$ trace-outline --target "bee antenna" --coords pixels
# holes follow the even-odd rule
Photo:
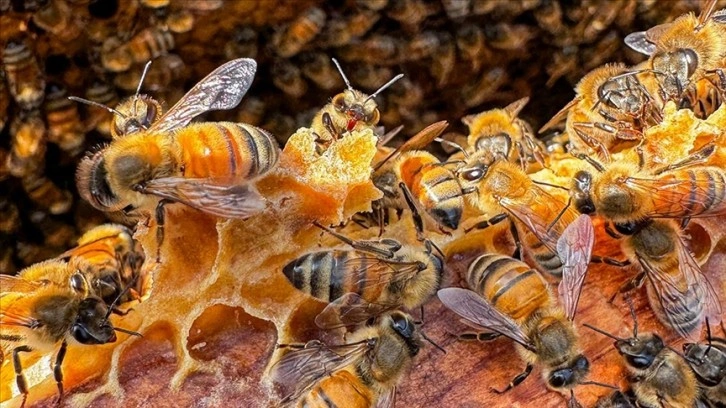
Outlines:
[[[586,381],[579,384],[584,385],[593,385],[600,386],[606,388],[617,390],[619,389],[619,388],[613,385],[608,384],[595,381]]]
[[[712,338],[710,325],[708,317],[705,318],[705,319],[707,334],[707,339],[708,345],[705,351],[704,352],[704,356],[708,355],[708,353],[712,347]]]
[[[116,331],[127,334],[139,337],[143,337],[143,335],[137,332],[121,328],[115,327],[114,326],[113,330]]]
[[[86,99],[74,96],[69,96],[68,99],[77,102],[99,107],[104,109],[108,111],[113,114],[117,115],[126,120],[126,116],[124,114],[117,110],[100,103]]]
[[[599,333],[604,335],[615,340],[623,341],[627,341],[627,340],[616,336],[609,333],[603,330],[584,322],[583,326],[584,326]]]
[[[447,354],[446,350],[442,347],[429,338],[423,331],[420,331],[422,338],[431,344],[445,354]]]
[[[131,286],[135,284],[138,279],[139,275],[137,274],[129,283],[117,296],[114,300],[109,306],[103,321],[106,322],[110,316],[113,311],[115,307],[123,296],[130,290]]]
[[[353,89],[349,81],[336,58],[332,58],[333,63],[335,64],[344,81],[346,85],[348,90],[353,90]]]
[[[145,65],[140,79],[137,88],[136,92],[134,96],[134,100],[135,102],[137,100],[140,93],[143,82],[147,74],[149,69],[152,62],[152,60],[149,60]],[[136,104],[134,101],[133,107],[133,115],[136,116],[137,112]]]
[[[583,153],[578,153],[574,156],[578,158],[585,161],[601,173],[606,171],[605,167],[600,163],[591,157]]]
[[[349,245],[354,246],[354,241],[349,238],[344,236],[321,224],[314,220],[313,224],[324,231],[337,238],[345,243]]]
[[[463,154],[466,159],[469,159],[469,155],[466,151],[462,146],[455,142],[451,141],[438,137],[434,139],[434,140],[439,143],[449,146],[459,151]]]
[[[375,98],[381,92],[389,87],[394,83],[404,77],[404,73],[403,75],[402,73],[397,75],[385,84],[383,85],[377,90],[372,94],[366,98],[363,102],[364,103],[371,99]]]

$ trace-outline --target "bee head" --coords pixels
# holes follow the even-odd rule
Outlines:
[[[580,354],[573,359],[566,366],[558,368],[550,372],[547,378],[547,384],[554,389],[564,389],[571,388],[575,385],[582,383],[589,372],[589,362],[585,356]]]
[[[726,352],[722,348],[707,344],[691,343],[686,343],[683,347],[683,351],[686,358],[701,384],[711,387],[713,387],[721,383],[726,376]]]
[[[117,138],[129,135],[147,129],[155,122],[161,111],[161,106],[159,102],[147,95],[138,95],[120,103],[116,110],[121,114],[114,115],[112,130],[113,137]]]
[[[100,298],[94,297],[88,297],[81,301],[78,309],[78,313],[74,322],[70,330],[71,335],[81,344],[103,344],[115,342],[116,338],[113,326],[108,322],[107,317],[108,308]]]
[[[638,370],[645,369],[651,366],[657,355],[662,351],[665,346],[661,338],[657,335],[653,333],[645,333],[640,336],[627,339],[615,340],[615,347],[624,358],[629,366]]]
[[[699,63],[698,56],[693,49],[683,48],[670,52],[665,52],[657,54],[652,57],[652,66],[654,71],[661,74],[660,82],[665,91],[668,95],[680,95],[688,85],[692,76],[698,68]]]

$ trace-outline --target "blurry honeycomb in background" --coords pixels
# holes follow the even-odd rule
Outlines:
[[[217,0],[0,0],[0,43],[3,65],[0,75],[0,273],[12,273],[28,265],[62,253],[83,232],[106,219],[77,197],[73,176],[78,159],[92,147],[108,140],[110,114],[100,109],[71,102],[65,96],[79,96],[112,106],[135,91],[145,62],[155,60],[141,88],[170,106],[194,83],[227,60],[246,56],[259,61],[256,82],[238,109],[207,115],[214,120],[236,120],[267,128],[283,143],[298,127],[308,124],[314,112],[345,87],[330,58],[338,58],[354,87],[370,93],[401,71],[407,76],[378,97],[384,126],[404,125],[403,135],[411,135],[435,120],[455,118],[530,96],[531,100],[522,115],[537,128],[573,97],[572,86],[588,71],[608,61],[638,62],[643,58],[625,48],[622,39],[626,34],[665,22],[700,6],[696,0],[678,0],[660,8],[654,0],[587,0],[562,3],[550,0],[384,0],[294,1],[250,0],[226,2]],[[451,130],[466,133],[462,123],[454,123]]]

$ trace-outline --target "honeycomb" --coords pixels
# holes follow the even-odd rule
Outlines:
[[[341,224],[357,212],[368,211],[381,194],[370,181],[371,164],[377,151],[376,138],[370,130],[349,134],[318,156],[314,135],[306,128],[314,112],[343,87],[338,79],[324,86],[305,74],[305,64],[317,54],[342,60],[355,87],[370,92],[402,70],[408,81],[380,96],[382,121],[386,126],[403,124],[405,136],[436,120],[457,118],[528,95],[533,96],[526,113],[533,123],[543,123],[571,97],[571,87],[583,74],[606,61],[638,58],[621,47],[623,34],[669,20],[697,6],[681,0],[666,11],[651,2],[586,1],[570,6],[548,1],[473,2],[463,15],[443,3],[421,8],[420,20],[396,17],[403,1],[391,0],[384,10],[368,10],[352,1],[329,4],[312,1],[303,3],[190,1],[186,7],[174,2],[162,13],[142,1],[122,4],[115,29],[97,14],[106,1],[68,2],[50,0],[51,7],[84,7],[89,19],[85,26],[73,20],[64,28],[45,29],[39,21],[50,6],[0,1],[3,42],[22,34],[31,44],[48,80],[61,81],[69,94],[84,95],[91,77],[103,78],[119,94],[133,94],[145,61],[157,57],[143,88],[171,105],[192,83],[227,59],[249,55],[259,60],[258,78],[235,118],[271,130],[285,146],[277,169],[256,182],[268,204],[266,210],[250,219],[221,221],[180,205],[168,205],[166,234],[159,263],[146,262],[151,286],[129,315],[112,317],[114,325],[143,333],[141,340],[121,334],[117,343],[89,348],[70,347],[64,364],[65,406],[216,406],[232,401],[244,406],[269,406],[276,400],[267,373],[279,356],[274,344],[318,339],[335,341],[338,333],[320,331],[311,322],[325,305],[295,291],[280,272],[284,264],[303,253],[338,243],[311,226],[314,220],[327,225]],[[459,342],[455,336],[466,329],[435,299],[426,304],[425,332],[448,350],[445,356],[430,347],[424,349],[398,389],[398,405],[480,406],[487,403],[517,407],[535,399],[545,406],[560,406],[565,399],[542,386],[538,373],[507,395],[493,395],[487,387],[505,385],[521,368],[509,341],[498,341],[487,345]],[[71,246],[78,234],[106,219],[77,198],[71,177],[81,150],[66,149],[49,135],[41,169],[29,177],[46,178],[60,188],[59,200],[73,203],[59,208],[34,202],[25,180],[13,174],[1,181],[3,213],[18,213],[3,231],[2,273],[54,256]],[[645,150],[655,163],[672,163],[722,133],[726,112],[723,107],[705,120],[667,105],[662,123],[647,130]],[[607,300],[630,273],[595,265],[589,274],[578,313],[578,322],[593,322],[612,333],[632,324],[622,305]],[[431,237],[448,257],[443,287],[455,284],[473,257],[484,250],[511,253],[514,247],[503,226],[485,231]],[[704,272],[726,292],[723,268],[726,241],[720,219],[692,219],[685,233]],[[175,44],[167,54],[132,56],[132,64],[118,68],[103,59],[105,43],[134,38],[155,28],[165,18]],[[592,367],[591,378],[623,387],[623,368],[608,339],[580,330]],[[291,55],[274,47],[282,35],[308,10],[323,10],[327,28]],[[24,362],[31,385],[28,406],[53,406],[56,393],[48,356],[35,355]],[[565,186],[583,163],[567,158],[531,177]],[[20,405],[15,388],[12,364],[7,359],[0,369],[0,391],[3,408]],[[9,125],[41,110],[27,112],[11,97],[1,152],[6,155],[19,132]],[[333,37],[336,20],[352,25],[359,12],[376,21],[347,40]],[[488,46],[469,60],[457,40],[478,27]],[[135,232],[150,260],[156,255],[155,223],[144,219]],[[634,303],[642,329],[669,333],[655,318],[642,295]],[[415,39],[405,44],[394,41],[394,47],[405,47],[409,60],[386,59],[374,52],[406,33]],[[386,234],[408,244],[417,242],[411,221],[406,217],[386,229]],[[578,387],[576,397],[586,407],[608,391],[597,387]],[[621,256],[617,242],[601,234],[595,246],[601,255]],[[168,16],[188,10],[194,22],[190,32],[174,26]],[[350,225],[345,230],[351,237],[373,239],[377,233]],[[85,132],[84,149],[106,138],[96,128]],[[709,158],[709,164],[724,166],[724,148]],[[443,58],[452,42],[457,44],[453,62]],[[230,112],[214,112],[208,119],[229,119]],[[671,334],[664,339],[675,348],[682,340]],[[51,34],[76,41],[45,41]],[[89,34],[87,38],[72,32],[74,24]],[[80,108],[83,120],[91,116],[86,106]],[[461,123],[451,127],[465,134]]]

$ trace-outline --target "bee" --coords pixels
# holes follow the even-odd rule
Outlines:
[[[556,242],[566,227],[577,218],[577,213],[559,196],[551,194],[538,184],[517,165],[508,161],[510,145],[506,137],[494,136],[491,140],[491,149],[475,151],[455,173],[460,183],[463,192],[471,204],[485,215],[495,215],[471,228],[484,228],[507,219],[510,219],[510,230],[515,241],[519,255],[528,254],[534,261],[538,270],[557,277],[562,274],[562,264],[556,253]]]
[[[36,204],[42,208],[55,215],[68,213],[73,203],[73,195],[67,190],[61,188],[45,176],[30,175],[32,176],[22,178],[22,186],[29,198]]]
[[[368,64],[358,64],[353,67],[352,77],[360,86],[360,88],[368,90],[368,89],[375,90],[383,83],[390,81],[394,76],[393,70],[391,68],[382,66],[375,66]]]
[[[82,273],[89,284],[89,290],[95,295],[101,298],[109,307],[118,298],[119,304],[138,298],[138,294],[131,285],[137,283],[142,265],[144,261],[144,253],[139,243],[133,239],[133,232],[126,227],[118,224],[104,224],[95,227],[84,234],[77,242],[77,246],[58,256],[58,259],[65,260],[78,271]]]
[[[306,94],[308,89],[308,84],[302,76],[301,70],[297,66],[286,60],[281,59],[274,62],[271,69],[272,83],[286,94],[295,98],[299,98]]]
[[[480,105],[485,102],[490,101],[498,97],[498,89],[508,81],[509,76],[505,70],[499,67],[494,67],[484,73],[476,80],[463,86],[461,90],[461,99],[467,108],[472,108]]]
[[[430,153],[419,149],[425,147],[432,140],[439,136],[448,125],[444,120],[433,124],[424,129],[374,166],[372,180],[375,186],[383,192],[383,198],[372,205],[377,214],[379,225],[383,226],[383,213],[385,209],[393,209],[400,211],[410,206],[420,234],[423,229],[423,221],[418,219],[422,213],[434,220],[436,225],[455,230],[458,226],[463,213],[464,201],[461,187],[455,174]],[[418,211],[419,205],[424,211]]]
[[[596,403],[595,408],[636,408],[631,401],[625,394],[618,390],[608,395],[599,398]]]
[[[396,311],[384,316],[377,325],[361,328],[350,335],[348,343],[334,346],[329,346],[315,340],[303,345],[278,345],[279,348],[292,348],[272,368],[273,382],[282,389],[281,406],[312,407],[326,407],[335,406],[355,408],[372,407],[392,407],[394,403],[396,386],[402,376],[412,364],[413,359],[418,353],[421,346],[421,333],[416,329],[412,316]]]
[[[308,53],[302,55],[303,64],[301,69],[304,76],[310,79],[320,88],[326,90],[339,89],[343,84],[337,72],[335,67],[328,56],[324,53],[320,52]]]
[[[378,11],[382,10],[388,6],[389,0],[356,0],[356,5],[362,8],[373,11]]]
[[[679,102],[679,108],[692,110],[697,118],[706,119],[722,105],[726,94],[726,82],[719,77],[714,78],[714,75],[709,74],[704,77],[692,83],[683,93]]]
[[[536,37],[536,33],[533,28],[527,25],[504,23],[487,25],[484,30],[488,44],[495,49],[509,51],[518,51],[527,49],[527,43]]]
[[[624,359],[631,386],[638,406],[649,407],[694,407],[698,398],[698,389],[694,373],[690,368],[684,358],[665,345],[661,337],[654,333],[638,333],[637,319],[635,321],[632,338],[620,338],[588,324],[583,324],[587,327],[615,340],[614,346]],[[631,305],[631,314],[635,320],[635,315]]]
[[[126,42],[121,42],[115,38],[111,38],[104,43],[101,52],[101,63],[106,70],[113,72],[123,72],[131,68],[132,64],[144,63],[165,54],[174,49],[175,45],[173,36],[169,31],[156,27],[151,27],[143,30],[130,39]]]
[[[421,105],[424,99],[424,92],[420,86],[407,78],[403,77],[398,83],[398,86],[394,89],[392,89],[389,95],[388,100],[398,106],[412,109]]]
[[[471,66],[472,72],[476,73],[480,71],[483,62],[492,58],[491,52],[486,45],[486,40],[484,32],[478,25],[472,24],[465,24],[458,29],[456,35],[456,42],[457,48],[461,53],[463,57]]]
[[[470,264],[467,274],[467,283],[472,290],[457,288],[440,289],[437,295],[445,306],[477,327],[495,331],[497,334],[483,334],[482,339],[490,339],[499,335],[503,335],[517,342],[517,350],[527,363],[525,371],[519,375],[503,390],[493,390],[499,393],[504,393],[525,380],[536,364],[541,365],[543,378],[548,388],[563,393],[569,391],[574,401],[573,387],[582,384],[589,371],[589,361],[579,350],[578,337],[573,321],[594,240],[594,229],[588,216],[581,216],[566,229],[557,245],[558,253],[566,266],[558,289],[560,305],[556,305],[544,277],[524,263],[502,255],[484,254]]]
[[[401,51],[403,47],[402,42],[396,38],[390,35],[380,34],[372,34],[361,40],[353,40],[347,45],[338,49],[338,54],[343,61],[352,62],[361,62],[378,65],[394,65],[400,62],[402,58]]]
[[[22,109],[30,110],[39,107],[44,97],[45,85],[45,78],[39,65],[37,57],[24,39],[20,38],[16,38],[8,41],[3,50],[2,59],[8,87],[11,96]]]
[[[426,2],[422,0],[391,0],[391,4],[386,10],[386,15],[390,18],[398,22],[409,32],[415,32],[424,20],[438,11],[436,6],[432,3]]]
[[[149,66],[148,70],[144,67],[136,67],[128,71],[117,74],[114,80],[114,84],[118,87],[124,90],[131,91],[138,89],[139,84],[143,84],[143,89],[151,91],[159,91],[165,89],[174,81],[180,80],[184,73],[185,66],[181,58],[175,54],[168,54],[158,57],[155,64]]]
[[[259,50],[258,43],[258,36],[257,31],[249,27],[242,27],[234,31],[230,40],[225,43],[224,48],[224,54],[227,59],[234,59],[243,57],[255,59],[256,58]]]
[[[722,168],[715,166],[692,165],[706,159],[716,148],[712,145],[707,145],[683,160],[660,168],[644,170],[642,164],[636,164],[621,160],[605,166],[586,156],[579,156],[595,167],[596,173],[585,170],[578,171],[574,177],[571,190],[574,205],[579,212],[585,214],[597,213],[617,225],[636,222],[649,218],[690,218],[719,216],[726,214],[726,173]]]
[[[98,80],[94,80],[86,90],[85,95],[86,99],[93,102],[97,104],[87,106],[86,113],[86,129],[94,129],[105,137],[110,138],[112,133],[111,130],[111,123],[113,119],[113,113],[101,106],[117,106],[119,97],[115,90],[115,88],[105,81]]]
[[[69,5],[63,1],[50,1],[46,6],[33,14],[32,20],[38,27],[47,32],[52,34],[54,38],[66,43],[73,41],[82,33],[81,28],[77,21],[73,18],[73,14]]]
[[[303,12],[283,29],[275,33],[272,38],[272,45],[276,52],[280,57],[287,58],[294,56],[298,53],[320,33],[325,25],[327,16],[325,12],[320,8],[316,7],[312,7]]]
[[[714,70],[720,71],[722,62],[726,54],[726,44],[722,40],[726,30],[726,14],[723,10],[715,11],[716,0],[709,0],[697,17],[693,13],[686,14],[671,22],[653,27],[647,30],[629,34],[625,39],[625,43],[634,50],[649,56],[647,67],[658,73],[659,83],[666,98],[678,100],[687,88]]]
[[[0,201],[0,234],[13,234],[21,227],[20,214],[17,206],[10,198],[5,191]]]
[[[354,241],[327,228],[315,224],[354,249],[334,249],[310,253],[297,258],[284,266],[282,272],[295,288],[329,304],[314,320],[318,326],[325,329],[361,324],[372,318],[401,307],[412,309],[423,305],[438,289],[443,271],[443,260],[441,255],[434,252],[434,245],[426,240],[424,247],[403,244],[390,238],[377,241]]]
[[[642,140],[642,128],[658,123],[662,120],[658,102],[648,89],[653,89],[652,80],[646,77],[647,73],[637,73],[622,64],[607,64],[590,72],[582,78],[575,88],[577,96],[540,129],[539,134],[544,132],[567,117],[565,129],[576,149],[598,149],[604,158],[609,159],[609,152],[620,142],[630,142]]]
[[[78,167],[77,180],[80,195],[97,209],[104,211],[115,211],[123,209],[137,209],[148,210],[156,206],[157,236],[160,243],[163,237],[164,204],[178,202],[215,216],[226,218],[246,218],[265,207],[263,199],[248,182],[254,178],[270,171],[275,165],[279,156],[279,148],[273,136],[261,129],[249,125],[226,122],[189,123],[195,116],[210,110],[230,109],[237,106],[251,84],[256,68],[255,60],[237,59],[222,65],[192,88],[179,102],[147,128],[115,140],[107,147],[84,159]]]
[[[68,344],[97,345],[111,343],[117,341],[115,331],[141,336],[137,333],[113,326],[108,319],[110,310],[101,299],[94,296],[86,296],[87,286],[82,275],[73,272],[67,263],[55,260],[50,260],[32,266],[22,271],[19,276],[0,275],[2,294],[0,298],[0,326],[2,333],[3,348],[11,349],[16,376],[17,389],[23,394],[22,407],[26,403],[29,391],[22,369],[20,354],[34,351],[45,353],[58,349],[53,366],[53,370],[59,393],[59,404],[64,395],[62,365]],[[26,278],[31,276],[36,277],[70,276],[70,282],[60,285],[51,280]]]
[[[468,144],[474,150],[489,149],[492,142],[501,137],[507,139],[509,144],[513,144],[516,149],[509,149],[510,153],[508,160],[513,161],[517,159],[522,169],[526,169],[529,161],[534,160],[542,164],[544,160],[544,147],[541,142],[536,139],[529,124],[523,120],[517,117],[519,113],[528,102],[530,98],[526,97],[514,102],[502,109],[494,109],[463,117],[462,122],[469,127]]]
[[[418,61],[430,57],[436,53],[440,45],[440,37],[436,32],[429,30],[419,33],[406,43],[406,49],[403,54],[405,59],[411,61]]]
[[[311,127],[321,140],[326,142],[339,139],[344,132],[358,131],[367,128],[372,128],[376,126],[380,118],[380,113],[374,98],[384,90],[403,77],[403,73],[396,76],[370,95],[365,94],[352,88],[348,79],[345,75],[337,60],[333,59],[346,85],[347,89],[338,94],[314,116]]]
[[[683,345],[683,352],[686,360],[694,372],[700,387],[705,397],[714,404],[726,405],[726,339],[712,337],[709,324],[707,320],[707,344],[693,343],[687,343]]]
[[[656,316],[663,324],[672,329],[680,336],[686,338],[693,333],[699,333],[705,317],[717,322],[721,321],[721,308],[718,296],[687,247],[674,220],[654,220],[650,219],[633,226],[631,230],[618,229],[619,232],[630,234],[621,243],[622,250],[628,258],[641,265],[642,271],[623,287],[621,291],[634,287],[639,287],[645,281],[649,303]]]
[[[12,136],[10,150],[7,160],[7,164],[10,174],[16,177],[28,177],[39,174],[42,170],[44,166],[46,149],[46,126],[38,111],[32,111],[28,112],[21,112],[16,115],[10,127],[10,133]]]
[[[66,89],[63,85],[55,83],[49,83],[46,89],[46,98],[44,104],[45,115],[48,128],[47,134],[48,140],[52,143],[56,144],[63,150],[73,155],[81,152],[85,138],[85,132],[84,128],[77,105],[67,98],[67,93]]]
[[[442,5],[446,14],[451,20],[455,20],[464,18],[468,16],[470,12],[471,4],[471,0],[442,0]]]
[[[457,62],[457,58],[456,45],[453,38],[450,34],[443,32],[445,33],[439,33],[440,37],[440,45],[435,58],[431,62],[430,72],[433,78],[435,79],[437,88],[441,89],[452,79],[451,77]]]

